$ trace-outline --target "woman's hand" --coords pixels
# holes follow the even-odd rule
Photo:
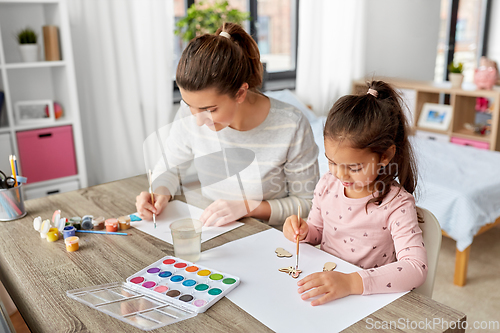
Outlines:
[[[308,233],[309,229],[308,225],[302,218],[298,219],[297,215],[292,215],[287,218],[283,226],[283,233],[286,238],[292,242],[296,242],[297,238],[297,234],[299,237],[299,241],[305,239]]]
[[[302,294],[301,297],[304,300],[322,295],[322,296],[312,301],[310,305],[315,306],[319,305],[353,294],[363,294],[363,285],[361,277],[358,273],[352,273],[348,274],[337,272],[329,272],[314,273],[297,282],[298,287],[299,285],[298,293]]]
[[[153,206],[151,200],[151,195],[149,192],[143,191],[136,198],[136,208],[141,217],[142,218],[148,220],[152,220],[154,214],[159,215],[164,210],[168,203],[171,198],[171,195],[154,194],[155,205]]]
[[[200,220],[204,226],[221,226],[237,220],[247,215],[247,209],[244,201],[228,200],[224,200],[220,199],[215,201],[207,207],[201,215]]]

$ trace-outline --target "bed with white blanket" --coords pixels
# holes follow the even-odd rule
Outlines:
[[[450,237],[456,241],[457,252],[454,283],[458,285],[465,284],[470,247],[475,236],[500,223],[500,152],[477,149],[476,148],[412,137],[412,142],[417,160],[419,177],[416,195],[417,205],[431,211],[437,218],[445,235]],[[300,101],[295,94],[288,90],[266,92],[267,95],[295,106],[303,112],[311,124],[314,134],[316,143],[320,149],[319,158],[320,171],[322,175],[328,171],[328,164],[324,155],[323,136],[323,127],[326,118],[317,116]]]

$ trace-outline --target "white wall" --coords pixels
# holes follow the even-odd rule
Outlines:
[[[500,0],[491,0],[492,2],[491,6],[490,21],[488,41],[487,57],[492,59],[496,61],[500,67]]]
[[[440,1],[436,0],[379,0],[366,2],[366,38],[365,69],[366,77],[377,76],[395,77],[414,80],[433,80],[436,60],[440,17]]]

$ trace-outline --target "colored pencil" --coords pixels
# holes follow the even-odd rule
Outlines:
[[[18,168],[17,163],[16,157],[17,156],[13,155],[13,158],[15,169],[16,180],[17,180],[17,176],[19,176]]]
[[[117,232],[98,231],[93,230],[76,230],[76,232],[83,233],[89,233],[102,234],[119,235],[128,235],[127,233]]]
[[[11,167],[12,175],[15,181],[15,185],[17,188],[18,184],[17,181],[17,177],[15,169],[13,155],[10,155],[9,157],[9,161],[11,165]]]

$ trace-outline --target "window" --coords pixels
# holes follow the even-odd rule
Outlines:
[[[447,81],[447,65],[453,61],[463,63],[464,82],[473,82],[474,71],[478,66],[480,57],[486,54],[486,43],[490,6],[490,0],[443,0],[441,3],[441,25],[438,46],[435,74],[435,81]]]
[[[258,43],[261,56],[261,61],[265,63],[267,74],[267,80],[295,79],[296,73],[296,47],[297,43],[298,5],[298,0],[228,0],[230,7],[238,9],[242,11],[250,12],[251,20],[246,22],[244,26],[245,30],[251,34]],[[185,15],[187,8],[196,2],[212,3],[217,0],[174,0],[175,17],[176,22]],[[175,68],[185,45],[176,34],[174,52],[175,50]]]
[[[173,69],[177,68],[177,65],[180,59],[182,52],[186,45],[181,39],[179,35],[174,35],[174,50]],[[180,19],[186,15],[186,4],[185,0],[174,0],[174,15],[175,23],[177,23]],[[175,82],[175,69],[173,72],[173,79]]]

